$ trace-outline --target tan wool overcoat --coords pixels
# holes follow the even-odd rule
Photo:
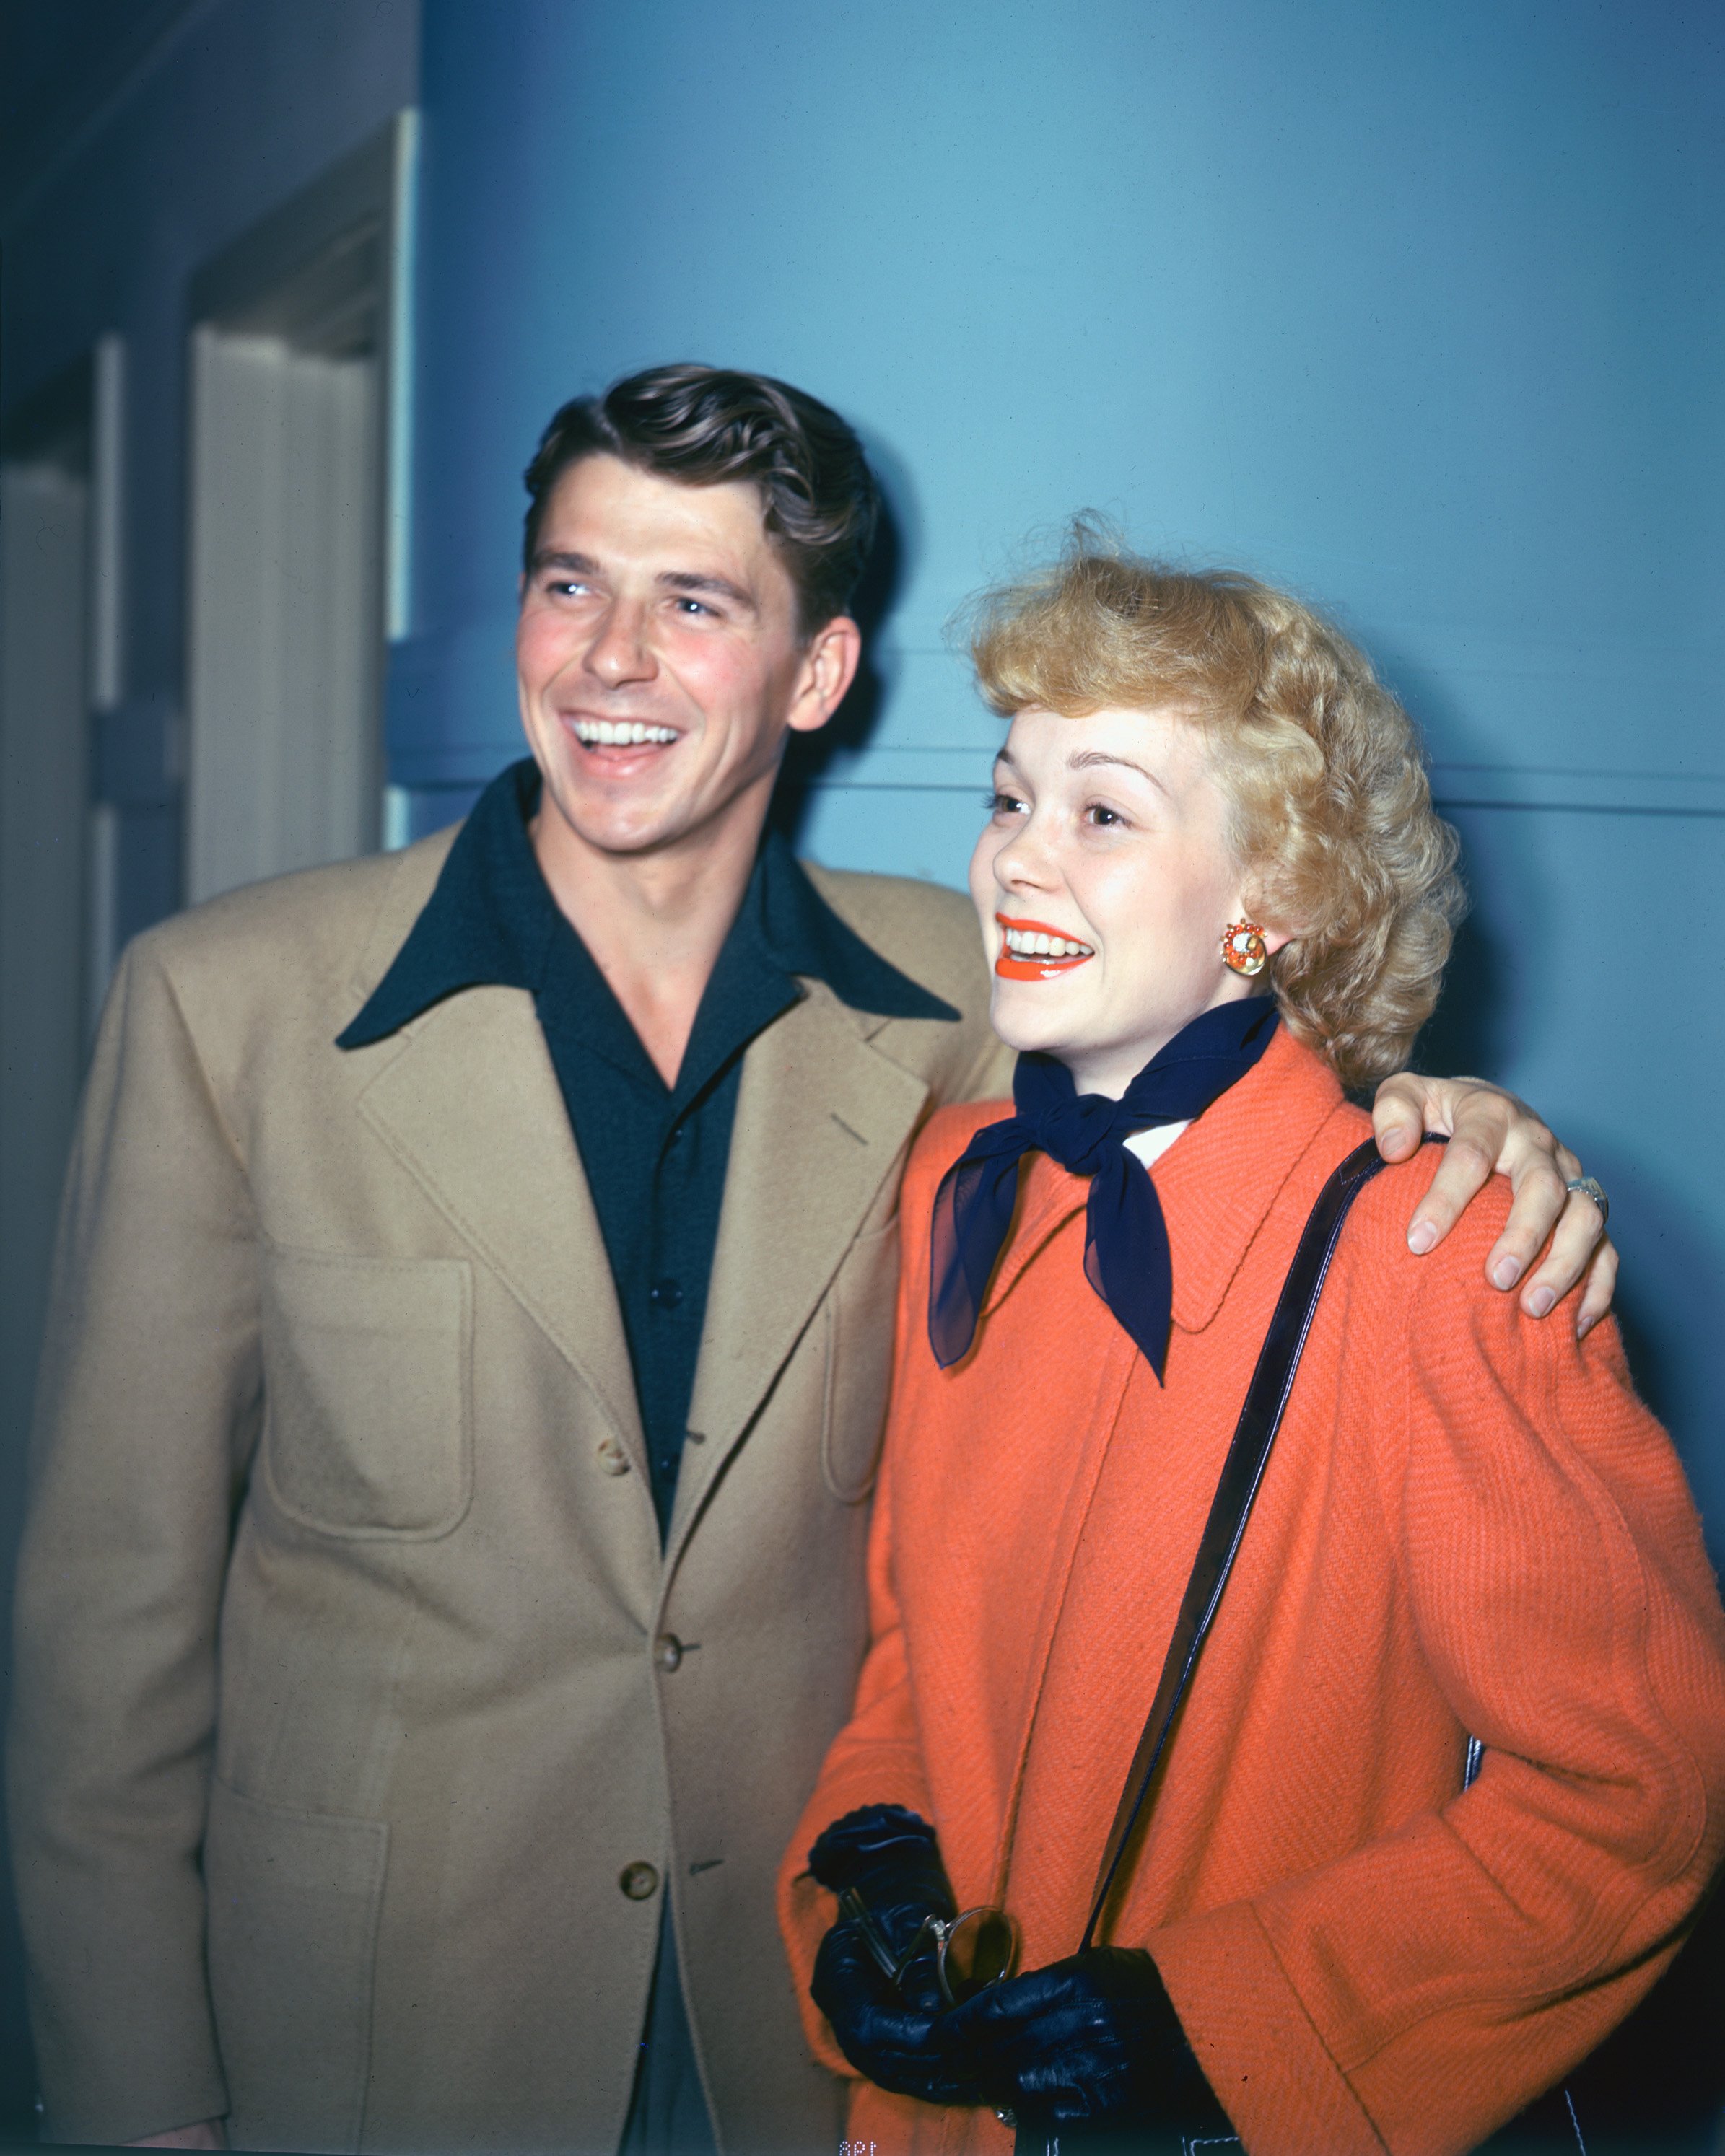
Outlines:
[[[773,1916],[773,1869],[848,1705],[866,1635],[862,1550],[889,1373],[899,1180],[913,1134],[937,1106],[1002,1089],[974,916],[955,894],[892,878],[815,873],[826,901],[881,955],[964,1014],[957,1022],[884,1019],[850,1009],[819,979],[747,1050],[677,1508],[662,1553],[626,1341],[586,1183],[529,993],[493,985],[461,991],[373,1046],[333,1045],[408,936],[448,851],[447,834],[399,855],[285,879],[219,899],[140,938],[122,964],[100,1033],[69,1183],[42,1379],[20,1583],[9,1800],[48,2127],[57,2138],[115,2142],[223,2113],[236,2147],[332,2149],[613,2148],[625,2119],[666,1894],[671,1897],[696,2048],[725,2152],[830,2146],[839,2122],[837,2084],[807,2056]]]

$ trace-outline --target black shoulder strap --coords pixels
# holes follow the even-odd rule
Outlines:
[[[1327,1181],[1310,1215],[1270,1322],[1187,1584],[1151,1707],[1130,1766],[1098,1873],[1096,1892],[1080,1949],[1090,1948],[1122,1860],[1143,1810],[1175,1717],[1225,1588],[1287,1402],[1327,1271],[1346,1218],[1358,1192],[1385,1164],[1373,1142],[1367,1140],[1344,1160]]]

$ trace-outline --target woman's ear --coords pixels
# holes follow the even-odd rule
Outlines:
[[[1254,897],[1249,891],[1237,891],[1229,921],[1247,924],[1256,928],[1262,937],[1267,952],[1272,957],[1305,932],[1300,927],[1273,927],[1265,921],[1259,908],[1265,901]]]

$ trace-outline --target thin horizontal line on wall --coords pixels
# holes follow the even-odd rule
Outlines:
[[[1725,776],[1439,764],[1431,769],[1434,798],[1438,808],[1725,819]],[[888,741],[868,749],[840,749],[821,769],[806,776],[792,767],[791,783],[818,789],[964,795],[981,807],[989,790],[992,750],[981,743],[907,744]],[[471,790],[487,782],[511,757],[501,744],[444,745],[422,760],[398,752],[391,760],[391,779],[412,791]]]
[[[1725,817],[1725,774],[1438,763],[1430,769],[1434,798],[1438,806],[1475,808],[1501,807],[1543,811]],[[986,793],[991,752],[981,745],[888,742],[840,754],[811,781],[819,787],[879,790]]]
[[[1430,771],[1434,798],[1439,807],[1524,808],[1624,814],[1725,815],[1725,775],[1680,771],[1598,770],[1532,766],[1435,763]]]
[[[1657,788],[1637,788],[1640,798],[1599,798],[1601,789],[1546,790],[1525,787],[1499,792],[1485,788],[1452,789],[1437,781],[1434,786],[1434,804],[1441,810],[1499,808],[1529,812],[1725,819],[1725,799],[1707,798],[1712,789],[1691,788],[1674,780]],[[802,783],[821,790],[962,794],[982,802],[988,792],[986,770],[970,778],[952,777],[950,769],[905,770],[892,758],[883,772],[875,758],[859,758],[851,771],[823,772]]]
[[[1499,809],[1517,812],[1696,818],[1725,820],[1725,808],[1706,806],[1673,807],[1527,799],[1469,798],[1434,794],[1434,805],[1441,809]],[[977,786],[910,779],[879,781],[845,778],[817,778],[810,783],[814,790],[961,794],[979,798],[986,790]]]
[[[1448,809],[1591,814],[1624,817],[1648,817],[1725,819],[1725,808],[1697,805],[1683,807],[1613,803],[1491,798],[1471,799],[1434,793],[1434,803],[1440,811]]]

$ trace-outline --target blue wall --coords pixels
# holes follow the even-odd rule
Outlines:
[[[598,10],[549,0],[426,0],[415,636],[394,654],[390,760],[421,828],[445,818],[518,747],[509,645],[522,465],[555,403],[634,366],[688,356],[768,369],[815,390],[860,424],[893,495],[899,566],[868,692],[842,718],[802,807],[801,841],[822,860],[961,879],[996,724],[979,709],[941,627],[960,598],[1080,503],[1116,515],[1139,544],[1244,565],[1336,604],[1424,722],[1478,902],[1426,1060],[1489,1071],[1533,1096],[1612,1188],[1627,1268],[1623,1301],[1641,1381],[1674,1426],[1725,1549],[1725,1183],[1689,1161],[1720,1114],[1717,953],[1725,945],[1725,729],[1720,726],[1725,457],[1717,239],[1724,199],[1725,27],[1717,13],[1648,0],[1555,9],[1501,0],[1391,9],[1368,0],[1094,0],[812,10],[794,0]]]

